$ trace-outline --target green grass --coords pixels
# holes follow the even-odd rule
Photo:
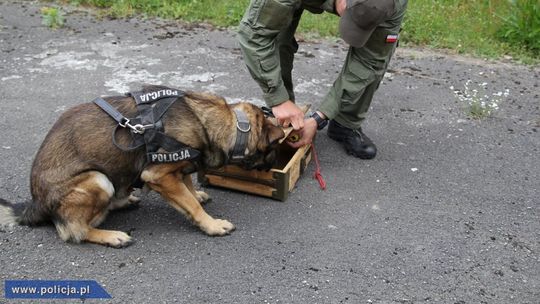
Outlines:
[[[180,19],[189,22],[205,22],[220,26],[230,26],[237,25],[243,14],[249,2],[248,0],[166,0],[162,1],[156,0],[75,0],[79,5],[93,6],[106,9],[107,14],[113,17],[119,18],[128,17],[138,14],[148,17],[155,16],[170,19]]]
[[[65,20],[63,13],[60,9],[53,7],[44,7],[41,9],[42,19],[42,24],[54,29],[60,28],[64,26]]]
[[[540,54],[540,1],[536,0],[511,0],[511,9],[509,14],[501,17],[503,20],[503,24],[499,31],[500,37],[508,42],[518,44],[523,43],[523,47],[538,55]]]
[[[506,0],[463,1],[459,0],[423,0],[409,1],[409,10],[404,25],[403,38],[407,45],[417,45],[443,49],[449,49],[460,54],[471,54],[478,57],[499,58],[508,55],[525,62],[532,63],[539,59],[539,53],[527,48],[523,42],[500,39],[499,32],[505,23],[504,17],[512,13],[513,8],[510,2]]]
[[[540,1],[533,0],[411,0],[403,26],[402,43],[408,46],[419,46],[440,49],[445,49],[458,54],[470,54],[477,57],[497,59],[510,56],[518,61],[531,64],[540,62],[540,51],[538,47],[540,32]],[[127,17],[139,14],[149,17],[156,16],[164,18],[179,19],[189,22],[205,22],[220,26],[236,26],[241,18],[250,0],[167,0],[163,1],[153,0],[65,0],[62,2],[104,8],[106,14],[116,17]],[[321,37],[338,37],[338,17],[331,14],[314,15],[306,12],[301,21],[299,32],[306,38]],[[529,16],[534,21],[528,22]]]

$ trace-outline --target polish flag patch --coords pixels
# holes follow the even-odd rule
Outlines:
[[[394,43],[398,41],[399,35],[387,35],[386,39],[386,43]]]

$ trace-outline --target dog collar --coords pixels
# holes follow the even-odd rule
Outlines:
[[[235,116],[237,121],[236,126],[237,131],[235,144],[230,157],[230,163],[237,163],[245,158],[245,150],[248,144],[249,134],[251,130],[251,126],[248,118],[246,114],[242,110],[238,109],[234,109]]]

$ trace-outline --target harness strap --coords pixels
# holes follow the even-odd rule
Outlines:
[[[182,97],[186,94],[183,91],[175,89],[168,88],[165,88],[150,92],[140,91],[130,92],[127,94],[135,99],[137,105],[144,104],[150,104],[156,101],[164,98],[173,97],[177,98]]]
[[[115,108],[103,99],[101,98],[96,98],[96,99],[92,101],[97,105],[116,121],[120,126],[125,127],[127,122],[128,124],[130,120],[125,117]]]
[[[191,147],[180,142],[162,132],[155,132],[153,139],[153,143],[167,151],[167,153],[163,153],[152,151],[147,150],[147,159],[153,163],[158,162],[175,162],[183,160],[194,159],[198,158],[200,154],[198,150],[191,148]]]
[[[248,143],[249,135],[251,127],[249,120],[247,116],[244,112],[239,109],[234,109],[235,117],[236,115],[237,125],[236,123],[237,131],[235,145],[231,154],[230,158],[233,163],[242,160],[244,157],[246,147]]]
[[[147,152],[155,152],[161,147],[159,143],[155,141],[157,134],[164,131],[164,125],[163,127],[162,117],[177,99],[178,97],[169,97],[160,100],[153,104],[138,104],[137,106],[140,116],[141,124],[149,126],[153,126],[146,130],[144,134],[144,138],[146,145]],[[170,152],[176,151],[174,150],[165,149]],[[162,136],[166,136],[164,133]]]
[[[130,124],[130,120],[124,116],[115,108],[102,98],[97,98],[92,101],[110,116],[119,124],[112,130],[112,140],[114,145],[122,151],[127,152],[135,150],[139,148],[144,145],[144,141],[142,137],[136,135],[140,134],[140,130],[137,130],[137,127],[142,125],[137,124],[134,126]],[[131,129],[131,133],[133,141],[131,145],[125,146],[120,145],[116,139],[116,135],[120,127],[124,128],[128,127]],[[144,132],[144,128],[142,131]]]

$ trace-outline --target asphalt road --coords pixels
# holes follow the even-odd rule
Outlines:
[[[210,214],[231,220],[238,228],[231,236],[214,238],[204,235],[153,193],[143,197],[141,209],[112,213],[102,227],[130,231],[137,243],[123,250],[88,244],[68,244],[61,241],[52,226],[36,228],[20,227],[0,232],[0,279],[53,279],[96,280],[111,294],[113,303],[540,303],[540,135],[539,69],[407,49],[399,49],[373,103],[364,131],[375,141],[380,151],[376,159],[368,161],[353,159],[323,131],[315,140],[328,190],[321,191],[312,176],[314,169],[311,164],[285,203],[245,194],[212,188],[205,189],[214,199],[205,208]],[[231,101],[246,100],[260,104],[260,91],[243,65],[234,32],[141,18],[125,20],[99,19],[86,12],[70,11],[65,29],[52,30],[42,26],[39,10],[43,2],[0,1],[0,196],[18,204],[30,199],[29,174],[33,158],[48,129],[65,109],[101,95],[114,95],[139,88],[142,83],[162,84],[185,89],[216,92]],[[295,77],[299,101],[318,105],[340,68],[347,49],[338,41],[302,42],[296,60]],[[468,117],[465,102],[456,97],[453,90],[462,90],[470,78],[470,89],[485,90],[499,105],[490,118],[475,120]]]

